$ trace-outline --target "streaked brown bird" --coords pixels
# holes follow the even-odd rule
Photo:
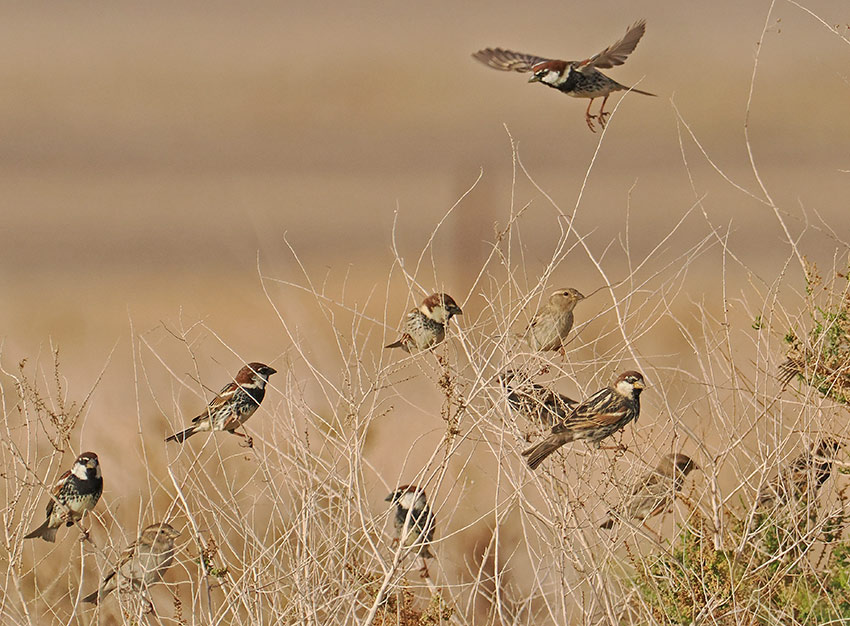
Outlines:
[[[616,522],[622,519],[641,521],[660,513],[673,503],[676,495],[682,488],[687,475],[692,471],[699,468],[695,462],[685,454],[675,453],[664,455],[655,469],[642,477],[633,487],[623,504],[609,514],[608,518],[599,527],[609,529],[613,527]]]
[[[402,336],[396,341],[384,347],[387,348],[399,348],[408,353],[414,353],[432,348],[444,340],[446,327],[450,319],[455,315],[462,315],[462,310],[450,295],[442,293],[434,293],[425,298],[420,306],[411,310],[406,317]]]
[[[573,97],[590,99],[586,112],[586,122],[591,131],[596,132],[592,121],[596,118],[604,129],[606,123],[605,117],[610,114],[603,109],[610,94],[616,91],[629,90],[643,95],[654,96],[655,94],[624,86],[598,71],[622,65],[635,48],[645,32],[645,20],[640,20],[628,28],[624,37],[594,56],[580,61],[569,61],[550,59],[533,55],[497,48],[489,48],[478,51],[471,56],[492,68],[504,71],[533,72],[529,82],[540,82]],[[593,99],[602,97],[603,101],[598,114],[592,116],[590,109]]]
[[[564,419],[579,402],[537,383],[523,382],[516,383],[516,372],[509,370],[499,375],[499,381],[506,390],[508,403],[512,410],[516,411],[532,422],[551,428]]]
[[[776,477],[763,485],[757,495],[757,508],[763,511],[791,505],[805,505],[813,502],[823,484],[829,479],[835,457],[842,444],[833,438],[824,438],[794,459],[791,464],[781,469]]]
[[[54,542],[58,528],[64,524],[69,527],[82,518],[86,513],[94,508],[103,491],[103,481],[97,455],[92,452],[86,452],[78,456],[72,468],[61,475],[52,488],[51,497],[46,506],[46,522],[25,536],[26,539],[39,537],[48,542]]]
[[[163,574],[172,564],[175,552],[175,539],[181,534],[167,523],[162,522],[146,526],[137,539],[126,548],[115,567],[103,580],[98,590],[83,598],[82,602],[97,603],[115,590],[143,593],[153,584],[161,581]]]
[[[268,379],[277,370],[258,362],[252,362],[241,368],[233,381],[224,386],[219,393],[209,404],[206,410],[192,420],[194,426],[165,438],[165,442],[172,441],[183,442],[197,432],[226,431],[245,438],[249,447],[252,445],[252,438],[242,433],[236,432],[236,428],[242,425],[256,412],[263,400]]]
[[[573,441],[584,440],[598,445],[602,440],[625,427],[629,423],[638,418],[640,411],[639,396],[644,387],[643,375],[635,371],[625,371],[611,385],[600,390],[577,406],[563,421],[552,428],[551,433],[547,438],[523,452],[529,467],[534,470],[550,455],[562,446]]]
[[[553,351],[560,350],[564,347],[566,339],[574,324],[574,308],[584,297],[579,291],[573,288],[565,288],[554,291],[549,297],[547,303],[536,312],[524,334],[524,338],[532,349],[542,351]]]
[[[395,542],[400,542],[403,547],[412,549],[418,557],[422,558],[423,566],[420,571],[423,578],[429,577],[426,559],[435,558],[429,549],[434,537],[436,519],[428,506],[424,490],[414,485],[404,485],[388,495],[384,500],[395,505],[394,527],[395,533]]]

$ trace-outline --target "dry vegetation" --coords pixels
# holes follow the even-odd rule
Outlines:
[[[460,293],[436,250],[446,236],[444,222],[463,206],[465,194],[410,257],[397,249],[382,290],[366,291],[302,263],[292,248],[292,270],[258,266],[259,287],[280,324],[261,332],[285,334],[292,349],[269,364],[277,368],[262,408],[247,424],[255,445],[250,450],[228,435],[198,436],[182,446],[162,443],[163,436],[187,421],[240,363],[268,357],[243,352],[202,320],[133,331],[131,415],[111,456],[137,467],[138,482],[117,485],[104,462],[105,496],[80,528],[61,529],[55,546],[21,538],[42,519],[46,488],[86,446],[79,433],[101,379],[86,384],[66,378],[60,347],[16,365],[3,353],[2,512],[0,614],[4,624],[372,624],[380,626],[526,624],[835,624],[850,621],[850,547],[845,447],[818,496],[766,515],[756,507],[756,493],[795,457],[825,436],[846,440],[850,381],[850,245],[824,225],[812,226],[775,203],[754,166],[755,189],[729,186],[761,203],[766,230],[787,252],[787,261],[768,276],[748,266],[693,180],[694,200],[668,226],[634,219],[629,197],[617,211],[616,232],[576,227],[600,208],[554,201],[534,182],[512,142],[515,192],[466,293]],[[648,381],[641,418],[616,437],[625,451],[595,450],[580,443],[566,446],[532,474],[518,454],[542,429],[511,411],[497,376],[508,368],[573,397],[586,397],[624,369],[639,369]],[[177,562],[144,601],[132,594],[114,594],[96,609],[79,603],[141,528],[162,518],[183,530]],[[699,463],[673,509],[643,525],[624,523],[609,531],[597,527],[640,475],[671,450],[685,452]],[[391,543],[391,516],[383,497],[403,482],[424,486],[437,517],[436,557],[429,579],[419,579],[417,562]],[[563,285],[597,292],[576,309],[577,324],[566,356],[533,354],[516,336],[550,288]],[[436,351],[412,357],[380,348],[395,336],[403,312],[436,288],[452,294],[465,311]],[[823,229],[834,244],[833,267],[814,267],[798,243],[809,228]],[[686,171],[712,160],[682,118],[678,120]],[[547,236],[524,230],[524,217],[531,210],[548,214]],[[226,362],[208,374],[211,337]],[[534,202],[518,200],[521,185],[535,189]],[[289,312],[294,301],[303,311],[296,324]],[[608,131],[617,133],[616,110]],[[714,268],[708,290],[705,267]]]

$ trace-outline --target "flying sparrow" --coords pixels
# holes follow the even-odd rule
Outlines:
[[[639,396],[644,387],[643,375],[635,371],[626,371],[617,378],[613,384],[600,390],[577,406],[563,421],[552,428],[551,433],[547,438],[523,452],[529,467],[534,470],[551,454],[564,444],[579,440],[587,440],[599,447],[599,442],[624,427],[639,416],[640,408]]]
[[[532,349],[542,351],[551,351],[563,349],[566,338],[573,326],[574,320],[573,311],[578,302],[584,299],[583,295],[574,288],[558,289],[551,294],[546,305],[536,312],[525,332],[524,337]]]
[[[626,501],[613,512],[609,513],[609,517],[599,526],[609,530],[620,518],[641,521],[660,513],[672,503],[677,492],[681,490],[686,477],[692,470],[699,469],[696,463],[689,456],[679,453],[664,455],[655,469],[642,477],[633,487]]]
[[[593,57],[580,61],[567,61],[550,59],[498,48],[481,50],[471,55],[476,59],[493,68],[504,71],[533,72],[529,82],[540,82],[573,97],[590,99],[586,112],[586,122],[591,131],[595,132],[592,119],[597,119],[604,129],[605,117],[610,113],[603,111],[609,96],[612,92],[631,89],[602,74],[599,70],[622,65],[635,48],[645,31],[645,20],[640,20],[628,29],[624,37]],[[590,106],[596,97],[603,97],[603,102],[598,115],[590,115]],[[633,92],[650,96],[656,95],[632,88]]]
[[[25,536],[25,538],[39,537],[49,542],[55,542],[56,531],[63,523],[69,527],[82,518],[85,513],[93,509],[102,494],[103,482],[97,454],[87,451],[77,458],[72,468],[60,476],[53,488],[46,509],[46,522]]]
[[[810,450],[801,454],[786,468],[780,470],[779,475],[762,486],[757,496],[757,505],[760,510],[771,509],[790,504],[811,502],[821,487],[830,477],[834,458],[842,444],[831,438],[825,438]]]
[[[104,578],[98,590],[83,598],[82,602],[97,603],[117,588],[142,593],[149,586],[161,580],[164,573],[172,564],[175,551],[175,539],[181,534],[166,522],[149,525],[140,534],[137,540],[129,545],[122,555],[114,570]]]
[[[435,557],[428,549],[434,538],[435,524],[435,517],[428,506],[424,491],[415,485],[404,485],[388,495],[384,500],[396,505],[394,521],[395,536],[394,543],[400,542],[404,547],[416,549],[416,556],[423,558],[423,566],[420,571],[422,578],[429,577],[426,559]]]
[[[255,412],[263,400],[268,379],[276,370],[262,363],[252,362],[240,369],[233,381],[224,386],[218,395],[209,404],[206,410],[191,421],[195,424],[187,429],[170,436],[164,440],[183,442],[189,437],[199,432],[226,431],[246,438],[249,448],[252,444],[251,438],[244,434],[236,432],[236,428],[245,423]]]
[[[449,320],[455,315],[462,315],[462,311],[449,294],[435,293],[425,298],[419,307],[411,310],[407,316],[403,333],[399,340],[384,347],[387,348],[400,348],[406,352],[411,353],[429,349],[443,341],[445,337],[445,328]]]
[[[516,375],[511,369],[499,375],[499,380],[508,394],[507,399],[509,406],[515,411],[521,414],[531,421],[549,428],[562,421],[578,403],[574,400],[562,394],[536,383],[521,384],[517,386],[511,386]]]

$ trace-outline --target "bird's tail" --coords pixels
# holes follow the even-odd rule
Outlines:
[[[165,439],[166,442],[172,441],[176,441],[180,443],[184,442],[188,438],[193,435],[197,432],[194,426],[187,429],[174,434],[170,436]]]
[[[643,91],[633,87],[629,88],[630,87],[626,87],[624,88],[632,92],[644,95],[655,97],[657,97],[657,95],[649,92]]]
[[[521,453],[523,456],[527,457],[526,462],[530,469],[534,470],[550,455],[567,442],[560,436],[551,436]]]
[[[401,340],[392,343],[385,346],[384,347],[385,349],[392,348],[404,348],[404,345]]]
[[[98,603],[99,590],[96,591],[82,598],[82,602],[94,604]]]
[[[47,519],[43,524],[25,536],[26,539],[39,537],[49,542],[55,542],[55,539],[58,527],[51,528]]]

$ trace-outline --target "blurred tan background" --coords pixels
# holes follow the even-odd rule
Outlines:
[[[655,99],[631,94],[620,104],[591,171],[575,224],[598,256],[625,231],[627,213],[633,254],[640,260],[701,197],[707,220],[697,210],[677,234],[688,246],[714,228],[731,231],[727,242],[742,263],[730,286],[773,281],[791,252],[772,210],[731,184],[762,197],[749,163],[743,128],[757,42],[768,19],[747,129],[759,172],[795,235],[810,225],[799,245],[812,260],[831,264],[838,239],[850,239],[847,216],[850,187],[850,50],[845,0],[808,0],[805,5],[829,26],[789,2],[779,2],[767,19],[768,2],[645,2],[596,0],[593,4],[556,2],[131,2],[14,3],[0,9],[0,186],[3,244],[0,249],[2,364],[12,370],[20,359],[45,359],[51,341],[61,349],[63,370],[76,397],[82,397],[115,348],[77,439],[85,449],[110,447],[116,422],[136,426],[139,413],[150,417],[151,433],[166,436],[178,406],[156,405],[134,386],[135,337],[143,336],[180,378],[193,371],[186,349],[167,332],[202,320],[208,329],[192,345],[205,383],[217,389],[245,358],[281,364],[293,349],[263,291],[258,273],[306,284],[284,238],[291,244],[313,279],[382,317],[395,219],[399,252],[412,267],[433,228],[483,171],[483,178],[446,222],[434,246],[438,277],[420,276],[424,287],[443,286],[474,316],[482,310],[470,291],[497,222],[504,225],[511,205],[512,155],[506,125],[531,176],[565,212],[572,212],[600,137],[589,132],[582,117],[586,103],[478,64],[469,55],[482,47],[498,46],[555,58],[585,58],[615,41],[637,18],[647,18],[647,33],[625,65],[608,72],[613,79],[659,94]],[[520,174],[514,208],[532,203],[523,220],[523,243],[529,279],[548,262],[557,239],[551,207]],[[722,287],[716,254],[696,258],[681,297],[716,312]],[[333,355],[333,338],[311,331],[311,306],[275,293],[272,298],[312,351]],[[180,388],[164,367],[145,374],[161,386],[150,394],[173,399],[187,418],[203,401]],[[591,290],[602,282],[579,257],[552,280]],[[411,303],[398,277],[387,310],[390,329]],[[711,168],[677,118],[673,103],[717,167]],[[688,348],[659,336],[654,355]],[[106,453],[112,475],[121,453]],[[614,259],[609,269],[624,269],[624,260]]]

